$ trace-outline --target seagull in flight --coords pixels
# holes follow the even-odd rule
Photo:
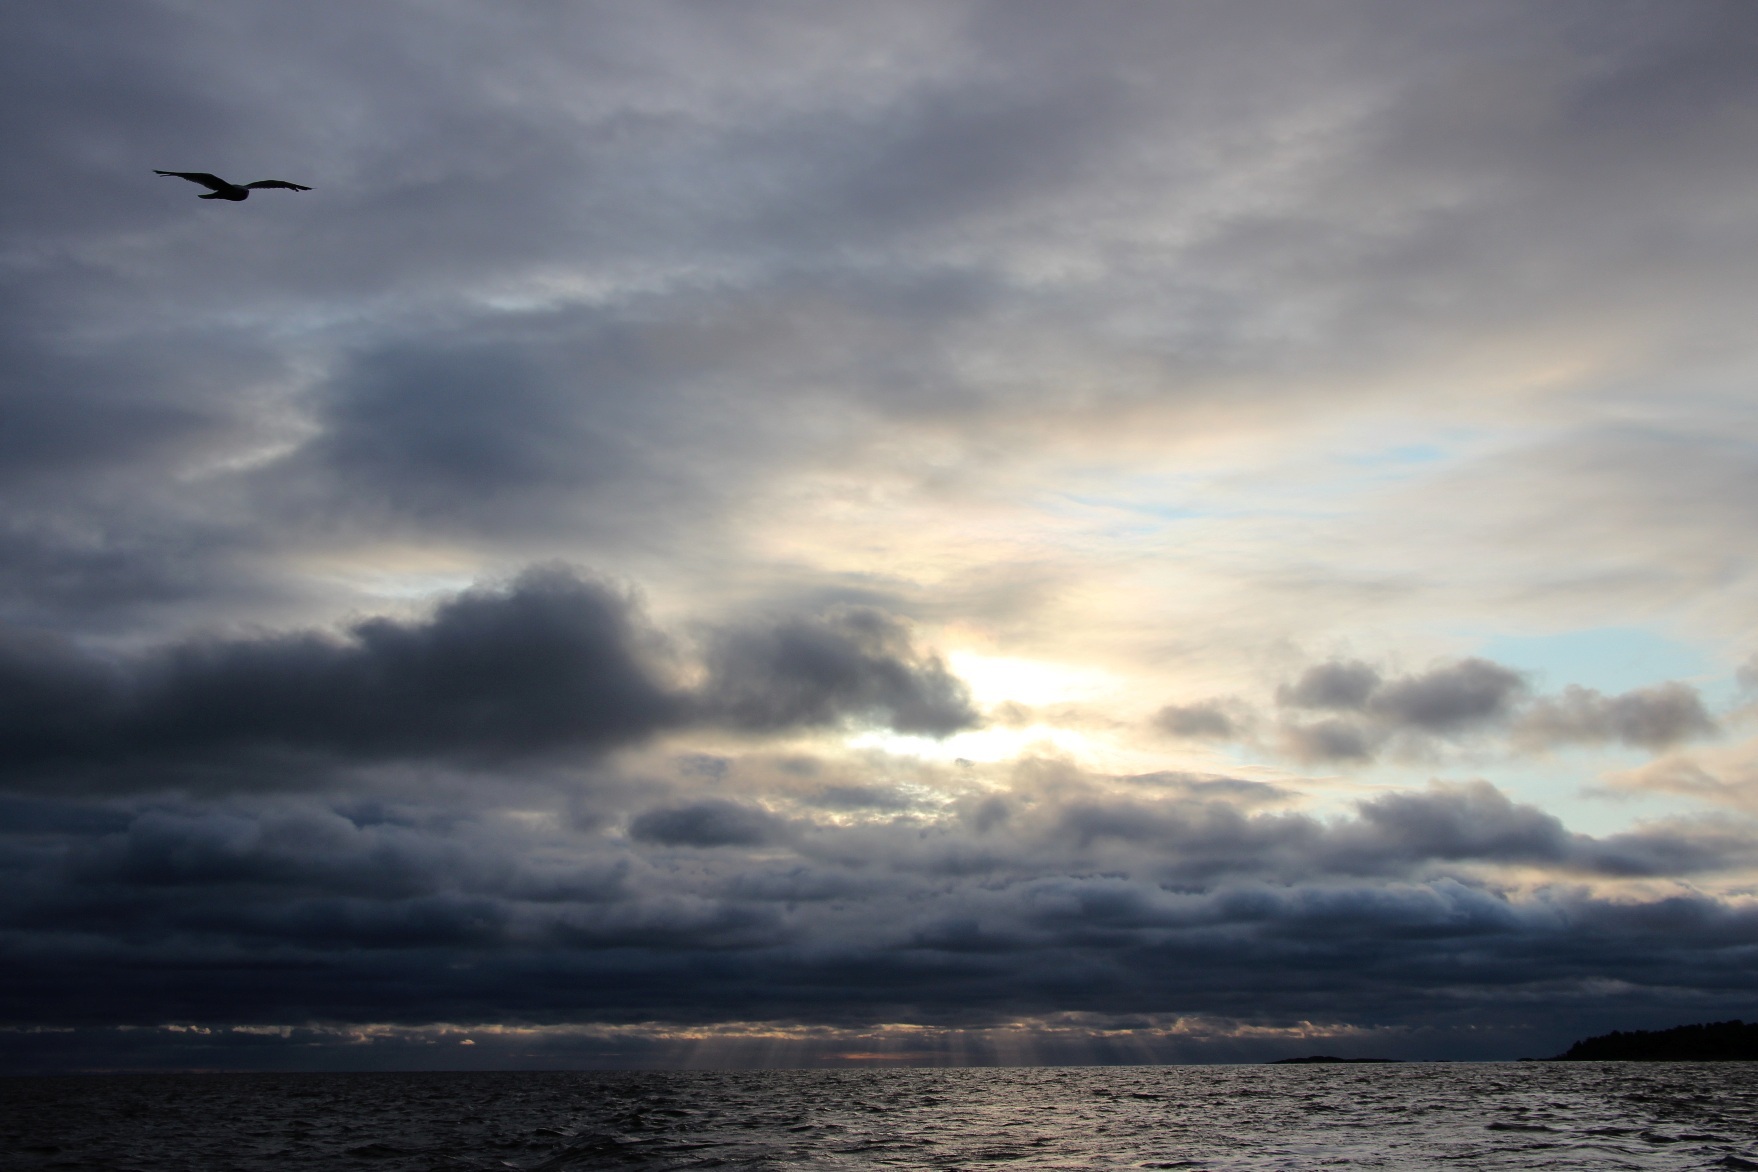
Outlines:
[[[299,191],[309,191],[309,187],[281,180],[262,180],[243,185],[236,185],[209,173],[178,172],[155,170],[155,174],[181,178],[211,188],[210,192],[197,198],[212,200],[216,199],[240,202],[247,199],[252,189],[278,188]]]

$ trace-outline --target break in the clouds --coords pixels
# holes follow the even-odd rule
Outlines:
[[[0,1047],[13,1067],[411,1062],[470,1027],[494,1062],[826,1061],[898,1047],[989,1060],[1216,1057],[1276,1056],[1296,1038],[1426,1056],[1539,1054],[1597,1029],[1758,1014],[1750,978],[1753,800],[1753,344],[1758,16],[1724,2],[1407,5],[1365,0],[1234,4],[657,4],[189,5],[103,2],[16,13],[1,48],[0,189]],[[284,176],[312,189],[285,198],[203,202],[153,170]]]

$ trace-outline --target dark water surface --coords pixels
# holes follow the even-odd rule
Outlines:
[[[0,1158],[5,1168],[174,1169],[786,1169],[1139,1168],[1162,1169],[1758,1169],[1758,1063],[1277,1066],[743,1072],[101,1076],[0,1079]]]

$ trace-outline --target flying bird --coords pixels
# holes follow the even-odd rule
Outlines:
[[[216,199],[240,202],[247,199],[252,189],[279,188],[305,192],[312,188],[281,180],[262,180],[243,185],[236,185],[209,173],[192,173],[155,170],[157,175],[176,177],[200,184],[211,189],[209,193],[197,197],[204,199]]]

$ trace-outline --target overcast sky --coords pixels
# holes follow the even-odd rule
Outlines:
[[[0,355],[0,1064],[9,1069],[1235,1060],[1320,1052],[1471,1059],[1554,1053],[1585,1033],[1758,1015],[1758,330],[1758,9],[1739,0],[1145,3],[230,3],[98,0],[18,5],[0,42]],[[159,169],[308,184],[226,203]]]

